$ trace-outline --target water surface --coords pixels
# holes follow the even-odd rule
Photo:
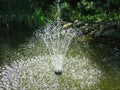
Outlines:
[[[54,74],[54,68],[50,58],[50,56],[47,49],[45,44],[43,41],[43,39],[36,35],[35,35],[33,31],[29,32],[25,32],[23,27],[23,31],[19,32],[15,32],[3,34],[0,37],[0,90],[119,90],[120,88],[120,52],[119,43],[115,45],[111,45],[108,40],[108,42],[96,41],[92,41],[91,43],[76,41],[78,40],[73,40],[70,45],[65,58],[64,63],[63,61],[62,75],[59,76]]]

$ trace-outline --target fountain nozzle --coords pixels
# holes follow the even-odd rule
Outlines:
[[[55,71],[56,76],[57,75],[61,75],[62,73],[62,71]]]

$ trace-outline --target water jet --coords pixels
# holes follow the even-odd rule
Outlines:
[[[75,30],[73,28],[69,28],[65,29],[64,28],[62,25],[62,21],[58,20],[60,21],[54,21],[50,24],[47,25],[43,31],[43,33],[41,35],[43,39],[43,40],[45,43],[47,47],[49,54],[51,58],[50,58],[52,63],[54,67],[55,74],[61,74],[62,70],[63,62],[65,58],[66,53],[68,49],[70,43],[72,39],[75,35]]]

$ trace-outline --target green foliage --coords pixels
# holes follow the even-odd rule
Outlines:
[[[33,0],[2,0],[4,1],[0,1],[0,21],[4,23],[8,23],[9,25],[9,22],[18,21],[16,22],[21,23],[23,22],[27,24],[29,26],[34,26],[32,25],[37,26],[40,24],[45,24],[44,15],[42,10],[40,9],[42,8],[36,8],[38,7],[37,4],[37,3],[31,1]]]
[[[97,0],[99,1],[93,0],[76,0],[76,1],[73,6],[72,2],[73,3],[71,0],[70,1],[66,0],[67,1],[61,4],[62,14],[62,19],[68,21],[73,21],[77,19],[78,20],[80,20],[88,22],[94,22],[109,21],[119,21],[120,19],[120,11],[119,13],[120,8],[114,5],[118,5],[118,2],[120,5],[120,0],[116,0],[114,4],[114,0]]]
[[[34,27],[41,25],[39,24],[44,24],[47,22],[51,22],[51,20],[56,19],[57,19],[58,15],[57,12],[56,0],[20,0],[0,0],[0,22],[7,23],[12,21],[16,21],[19,23],[24,22],[30,26],[36,26]],[[119,4],[120,6],[120,0],[84,0],[61,0],[60,7],[61,7],[61,11],[60,18],[66,21],[73,21],[77,19],[77,20],[81,20],[89,22],[98,22],[106,20],[112,21],[110,20],[120,20],[120,9]]]
[[[91,1],[89,2],[85,0],[81,0],[83,1],[81,3],[83,7],[87,10],[94,9],[95,7],[94,8],[94,3]]]

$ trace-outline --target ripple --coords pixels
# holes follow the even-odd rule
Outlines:
[[[2,66],[2,71],[0,77],[1,77],[0,86],[0,90],[38,90],[83,90],[92,89],[94,85],[94,88],[98,89],[97,85],[100,83],[100,80],[102,73],[96,65],[91,63],[87,58],[83,58],[81,59],[78,57],[72,58],[74,57],[65,58],[63,66],[63,71],[62,75],[59,76],[54,74],[54,68],[50,59],[50,56],[41,56],[37,57],[34,57],[30,59],[30,58],[26,60],[22,59],[18,61],[13,62],[10,66],[6,65],[3,67]]]

